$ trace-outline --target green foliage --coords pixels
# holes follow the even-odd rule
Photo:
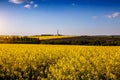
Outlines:
[[[0,43],[11,43],[24,44],[39,44],[40,42],[41,41],[37,38],[30,38],[26,36],[7,36],[5,37],[1,37],[0,39]]]
[[[98,36],[79,36],[77,37],[71,37],[67,38],[55,39],[41,40],[41,43],[44,44],[62,44],[77,45],[90,45],[105,46],[120,46],[120,37],[117,37],[113,36],[115,37],[111,36],[113,37],[103,36],[104,37]]]
[[[118,36],[75,36],[77,37],[73,36],[40,36],[40,39],[38,35],[37,37],[35,36],[36,37],[32,36],[33,37],[27,36],[0,36],[0,43],[10,43],[25,44],[41,44],[39,43],[44,44],[58,44],[73,45],[90,45],[105,46],[120,46],[120,37]]]

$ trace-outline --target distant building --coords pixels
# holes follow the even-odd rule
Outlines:
[[[57,36],[60,36],[59,31],[58,29],[57,32]]]

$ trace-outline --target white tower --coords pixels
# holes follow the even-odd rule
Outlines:
[[[59,30],[57,30],[57,36],[61,35],[59,34]]]

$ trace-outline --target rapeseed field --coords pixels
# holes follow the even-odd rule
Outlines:
[[[0,79],[3,80],[3,79],[6,80],[120,80],[120,46],[84,46],[56,45],[46,45],[18,44],[0,44]]]

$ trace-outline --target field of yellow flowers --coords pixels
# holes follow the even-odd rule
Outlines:
[[[60,36],[54,35],[56,36],[28,36],[31,38],[37,38],[41,40],[43,40],[54,39],[67,38],[71,38],[76,36]]]
[[[59,45],[41,45],[23,44],[0,44],[0,80],[52,80],[50,79],[55,80],[120,80],[120,46],[79,46]]]

